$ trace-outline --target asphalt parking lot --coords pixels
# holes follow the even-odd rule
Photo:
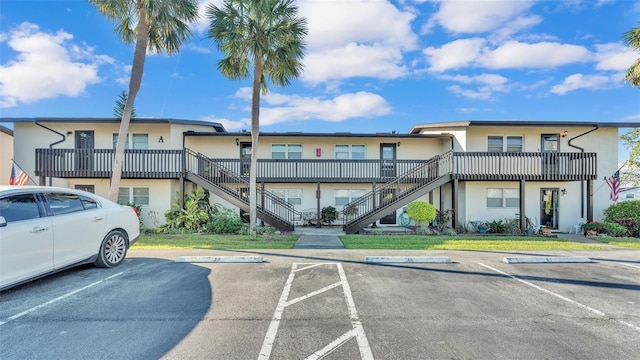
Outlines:
[[[593,252],[508,253],[504,252],[301,250],[242,252],[206,251],[146,251],[133,249],[122,266],[111,269],[81,267],[0,292],[0,359],[315,359],[637,359],[640,348],[640,251],[617,249]],[[428,264],[366,264],[364,256],[449,256],[454,263]],[[173,260],[182,255],[216,255],[263,256],[264,263],[178,263]],[[502,261],[505,256],[577,256],[588,256],[592,263],[508,264]]]

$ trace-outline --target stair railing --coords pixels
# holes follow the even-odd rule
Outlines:
[[[345,227],[350,225],[367,216],[388,206],[390,206],[395,202],[402,199],[427,185],[437,179],[453,172],[453,151],[451,150],[430,159],[425,163],[414,168],[408,171],[399,177],[376,188],[370,192],[345,205],[342,211],[344,216],[344,223]]]

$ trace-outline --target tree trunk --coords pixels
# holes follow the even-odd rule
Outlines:
[[[260,53],[255,55],[252,91],[251,125],[252,149],[250,171],[250,190],[249,194],[250,208],[250,233],[255,236],[256,232],[257,216],[257,167],[258,149],[259,127],[260,98],[262,71],[262,54]]]
[[[137,93],[140,88],[144,67],[148,41],[149,25],[145,13],[140,11],[137,31],[137,35],[129,86],[129,92],[123,113],[120,125],[114,159],[110,189],[108,199],[117,202],[123,166],[125,145],[132,112],[133,106]]]

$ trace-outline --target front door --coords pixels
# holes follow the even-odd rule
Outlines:
[[[251,164],[252,148],[252,142],[241,142],[240,145],[240,176],[249,176],[250,168]]]
[[[541,147],[543,154],[543,162],[542,167],[543,175],[554,175],[559,173],[558,152],[559,154],[559,144],[560,134],[541,134]]]
[[[540,213],[540,225],[544,226],[548,226],[554,229],[558,229],[559,220],[558,217],[558,198],[559,188],[541,188]]]
[[[381,143],[380,148],[381,177],[386,178],[391,178],[396,177],[396,143]]]
[[[75,131],[75,145],[76,153],[75,170],[93,170],[93,160],[92,151],[94,148],[94,131]]]
[[[396,195],[395,189],[383,189],[380,194],[379,204],[382,206],[394,200]],[[380,219],[380,224],[396,224],[396,210],[386,215]]]

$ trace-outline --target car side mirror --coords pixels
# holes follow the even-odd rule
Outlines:
[[[5,227],[7,226],[7,222],[5,218],[2,216],[0,216],[0,227]]]

